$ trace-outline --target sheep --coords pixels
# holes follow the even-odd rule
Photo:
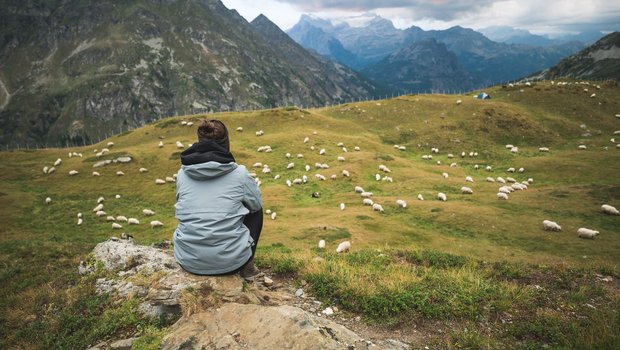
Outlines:
[[[104,207],[105,206],[101,203],[100,203],[91,211],[96,212],[102,210]]]
[[[305,137],[303,141],[304,144],[308,142],[309,141],[309,137]]]
[[[507,177],[506,180],[507,182],[512,183],[516,183],[516,180],[515,179],[511,177]]]
[[[474,167],[475,170],[478,170],[479,169],[479,165],[477,164],[475,164]]]
[[[451,169],[452,168],[457,167],[457,163],[454,162],[450,164]]]
[[[375,179],[376,181],[380,181],[381,179],[381,175],[379,174],[375,174]]]
[[[518,153],[519,151],[518,147],[514,147],[512,148],[511,148],[510,152],[514,153]]]
[[[303,180],[299,178],[295,178],[297,179],[294,179],[292,183],[298,185],[302,184],[303,182]]]
[[[360,151],[361,150],[359,146],[355,146],[354,149],[356,151]]]
[[[164,146],[163,140],[162,142],[161,140],[158,144],[158,148],[163,148]]]
[[[240,126],[236,128],[237,133],[238,132],[242,132],[243,131],[243,127]]]
[[[51,205],[52,199],[49,197],[48,197],[45,199],[45,203],[49,205],[50,203]]]
[[[473,190],[469,187],[467,187],[463,186],[462,188],[461,186],[461,193],[464,194],[473,194]]]
[[[499,188],[499,192],[502,193],[509,194],[515,190],[507,186],[503,186]]]
[[[139,225],[140,223],[138,219],[134,218],[129,218],[127,222],[130,225]]]
[[[508,168],[507,171],[507,172],[511,172],[514,173],[516,171],[514,167],[510,167],[512,168]]]
[[[116,221],[121,221],[128,222],[128,221],[127,217],[120,215],[116,217]]]
[[[125,175],[123,171],[117,171],[116,174],[118,176],[124,176]]]
[[[469,154],[469,157],[474,157],[474,153],[475,154],[472,150]]]
[[[620,212],[614,207],[610,205],[604,204],[601,207],[602,212],[609,215],[620,215]]]
[[[302,154],[297,154],[296,157],[299,158],[304,158],[304,155]]]
[[[269,167],[265,166],[264,168],[263,166],[262,173],[267,174],[271,173],[271,171]]]
[[[391,171],[388,167],[382,164],[380,164],[378,169],[381,171],[388,173],[392,172]]]
[[[339,156],[338,156],[337,160],[343,162],[345,161],[345,157]]]
[[[43,171],[44,174],[47,174],[49,169],[49,168],[48,166],[44,166]]]
[[[48,174],[50,174],[54,173],[56,169],[55,167],[52,167],[48,170]]]
[[[342,151],[345,153],[348,153],[348,151],[346,147],[342,147]]]
[[[260,131],[256,131],[255,134],[257,137],[264,135],[264,131],[262,130],[258,130]]]
[[[364,198],[363,201],[363,205],[366,205],[371,206],[375,203],[369,198]]]
[[[473,183],[474,181],[472,177],[471,176],[467,176],[465,179],[466,183],[467,182]]]
[[[450,159],[454,158],[454,155],[451,153],[450,153],[446,156]]]
[[[155,220],[150,222],[151,228],[153,228],[163,226],[163,223],[162,222],[158,220]]]
[[[318,248],[320,249],[324,249],[325,247],[325,240],[320,240],[318,244]]]
[[[384,211],[383,207],[379,204],[378,203],[374,203],[372,206],[373,211],[375,211],[384,212]]]
[[[286,168],[289,169],[293,169],[295,165],[292,161],[291,163],[288,164]]]
[[[357,193],[361,193],[365,192],[363,188],[360,186],[355,186],[354,191]]]
[[[495,181],[496,180],[491,177],[487,177],[486,180],[488,182],[490,182],[494,183]]]
[[[498,193],[497,194],[497,199],[506,200],[508,200],[508,194],[500,192]]]
[[[424,201],[424,198],[422,194],[418,194],[417,197],[418,200],[423,201]]]
[[[155,180],[155,184],[157,185],[161,185],[166,184],[166,181],[162,179],[159,179],[159,178]]]
[[[326,179],[326,177],[324,175],[320,174],[315,174],[315,177],[321,181],[325,181]]]
[[[54,164],[54,168],[55,167],[59,166],[62,162],[62,160],[63,159],[59,158],[54,162],[53,166]]]
[[[371,192],[362,192],[361,195],[362,198],[368,198],[372,197],[373,193]]]
[[[102,196],[100,196],[97,200],[97,204],[99,204],[105,201],[105,198]]]
[[[178,141],[176,141],[176,147],[180,149],[184,148],[184,146],[182,142]]]
[[[539,147],[539,152],[549,152],[549,148],[547,147]]]
[[[311,168],[310,165],[306,164],[305,166],[305,170],[306,172],[310,171]],[[321,167],[322,169],[322,166]]]
[[[449,174],[445,172],[443,172],[442,175],[444,178],[445,179],[447,179],[449,176]]]
[[[406,149],[406,146],[402,146],[402,145],[398,147],[398,150],[403,151],[407,150]]]
[[[396,199],[396,203],[399,207],[403,208],[406,208],[407,207],[407,203],[403,200],[402,199],[398,199],[397,201]]]
[[[542,225],[543,223],[543,230],[548,231],[561,231],[561,226],[555,222],[553,221],[547,220],[543,220]]]
[[[587,146],[582,144],[583,145],[579,145],[578,148],[580,150],[586,150],[587,148]]]
[[[326,154],[326,150],[325,149],[321,149],[319,152],[319,155],[325,155]]]
[[[259,168],[263,166],[263,164],[261,162],[257,162],[253,164],[252,167],[255,168]]]
[[[269,209],[268,208],[265,212],[266,215],[271,215],[272,211]]]
[[[438,199],[445,202],[446,200],[447,202],[447,197],[445,193],[439,192],[437,196]]]
[[[465,157],[466,156],[466,152],[462,151],[464,152],[461,152],[461,157]]]
[[[79,213],[78,211],[77,216],[78,219],[83,217],[82,213],[80,211]]]
[[[77,223],[78,227],[80,225],[82,225],[83,221],[83,219],[82,218],[78,218]]]
[[[69,170],[69,174],[70,176],[74,176],[80,173],[76,170],[71,170],[70,172]]]
[[[393,182],[393,178],[389,176],[384,176],[382,179],[382,181],[390,182],[391,183]]]
[[[289,159],[291,158],[291,153],[288,153],[288,151],[285,155],[286,158]]]
[[[123,226],[115,222],[113,223],[112,224],[112,229],[121,229],[122,227]]]
[[[586,228],[579,228],[577,232],[578,233],[578,237],[588,239],[594,239],[595,236],[599,234],[599,231],[593,230]]]
[[[526,170],[522,167],[520,167],[518,170],[519,173],[522,173]]]
[[[515,147],[511,144],[508,144],[504,147],[507,149],[511,149]]]
[[[337,253],[341,253],[349,251],[351,247],[351,243],[348,241],[343,241],[345,242],[340,243],[337,248],[336,251]]]
[[[492,167],[491,166],[487,166],[486,165],[485,170],[490,171],[492,171]]]
[[[187,121],[183,121],[185,120],[181,121],[181,125],[185,126],[186,124],[187,126]]]
[[[292,182],[291,181],[287,179],[286,181],[286,185],[289,187],[293,186],[292,185]]]
[[[148,169],[147,169],[143,167],[142,166],[139,170],[140,173],[143,173],[148,172]]]
[[[506,181],[505,179],[501,177],[498,177],[496,178],[497,182],[502,183],[504,183],[505,185]]]
[[[457,106],[458,105],[462,104],[462,99],[461,101],[460,99],[456,101]]]
[[[308,181],[308,177],[305,175],[302,176],[302,181],[303,183],[307,183]]]
[[[168,183],[174,183],[177,181],[172,177],[166,177],[165,180]]]
[[[143,209],[143,211],[142,211],[145,216],[151,216],[155,214],[155,212],[149,209],[145,209],[147,208]]]
[[[276,212],[272,212],[271,215],[271,219],[274,220],[276,219],[277,215],[277,213]]]
[[[340,203],[340,204],[339,206],[341,211],[344,211],[346,207],[345,204],[346,203]]]
[[[534,179],[532,178],[528,178],[527,182],[530,184],[532,184],[534,181]]]
[[[337,179],[337,175],[335,174],[333,174],[329,177],[333,180],[336,180]]]
[[[342,176],[346,177],[350,177],[350,174],[348,170],[342,170]]]

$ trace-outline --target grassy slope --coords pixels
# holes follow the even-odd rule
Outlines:
[[[450,253],[490,262],[526,263],[579,268],[586,266],[617,274],[620,243],[619,218],[600,214],[600,204],[607,203],[620,208],[620,152],[609,141],[614,130],[620,129],[620,120],[613,116],[620,112],[620,89],[609,85],[597,90],[592,86],[577,85],[560,87],[541,84],[533,87],[497,88],[489,90],[494,99],[479,102],[468,96],[405,96],[397,99],[343,105],[309,112],[296,109],[217,114],[232,130],[241,125],[245,131],[231,135],[231,143],[238,162],[249,167],[256,162],[270,164],[272,176],[260,174],[265,208],[278,212],[277,221],[266,220],[260,244],[265,248],[280,242],[292,252],[283,257],[266,248],[258,253],[264,265],[287,261],[315,281],[339,271],[346,276],[345,282],[370,296],[380,293],[379,284],[392,291],[416,291],[408,287],[427,280],[427,290],[443,291],[441,284],[429,283],[428,273],[397,264],[399,252],[384,267],[372,249],[387,251],[425,251]],[[174,145],[178,139],[186,145],[194,141],[195,128],[180,126],[180,120],[198,121],[199,116],[168,119],[110,139],[92,147],[4,153],[0,157],[0,293],[0,339],[6,339],[7,345],[38,346],[59,341],[48,333],[29,338],[17,330],[54,329],[49,320],[57,318],[66,286],[78,282],[74,269],[96,243],[121,233],[91,211],[100,195],[106,198],[104,210],[109,214],[140,218],[141,224],[122,228],[144,244],[170,239],[176,223],[174,216],[174,184],[155,186],[154,179],[173,175],[178,169],[178,152]],[[315,253],[315,244],[324,237],[331,252],[342,239],[349,239],[361,260],[368,253],[368,264],[351,263],[326,254],[329,269],[308,262]],[[430,271],[432,277],[446,283],[453,282],[478,295],[480,288],[467,289],[472,280],[486,281],[488,270],[471,267],[466,270]],[[495,200],[498,185],[483,181],[488,176],[511,176],[521,181],[531,177],[535,180],[528,190],[511,194],[508,201]],[[135,162],[93,169],[94,148],[102,149],[109,140],[115,143],[105,160],[129,153]],[[357,184],[374,193],[374,200],[384,206],[386,212],[381,214],[361,205],[361,198],[352,191]],[[382,315],[377,309],[357,306],[343,295],[334,295],[315,288],[317,295],[340,299],[350,310]],[[496,286],[507,295],[505,311],[515,312],[509,304],[530,301],[507,292],[516,288],[499,281]],[[476,320],[477,309],[458,304],[448,315]],[[595,241],[576,238],[576,229],[587,226],[602,231]],[[165,227],[152,230],[140,211],[150,207]],[[394,183],[374,181],[379,163],[389,166]],[[564,227],[561,233],[543,232],[540,223],[545,219],[557,221]],[[40,169],[60,157],[64,161],[53,175],[44,175]],[[308,174],[309,184],[287,188],[283,181]],[[441,149],[431,162],[420,159],[432,146]],[[437,317],[437,312],[418,305],[413,308],[422,316]],[[506,174],[507,167],[525,167],[525,174]],[[519,146],[520,152],[512,155],[503,145],[510,143]],[[541,337],[543,342],[576,345],[551,337]],[[273,154],[255,152],[260,145],[271,145]],[[460,158],[460,152],[478,151],[478,158]],[[306,158],[287,160],[284,153],[303,153]],[[460,195],[460,186],[471,186],[475,195]],[[76,212],[85,213],[84,225],[76,226]],[[85,158],[66,158],[69,151],[83,152]],[[314,170],[315,162],[328,163],[331,169]],[[449,195],[446,203],[435,200],[438,191]],[[406,199],[408,209],[397,208],[395,199]],[[593,136],[581,138],[583,123]],[[329,180],[319,182],[313,174],[321,172]],[[538,146],[551,147],[551,153],[538,153]],[[343,142],[350,152],[344,154],[336,143]],[[407,151],[394,150],[393,144],[406,145]],[[589,146],[587,151],[576,151],[581,142]],[[81,172],[76,177],[67,176],[71,168]],[[468,174],[477,182],[467,185],[464,180]],[[353,175],[348,179],[340,175],[344,168]],[[388,315],[398,314],[400,309],[387,308]],[[256,138],[254,131],[263,129],[266,135]],[[419,192],[427,199],[423,203],[415,199]],[[348,207],[343,213],[337,206],[343,201]],[[285,170],[289,161],[295,162],[294,170]],[[316,200],[309,195],[316,190],[322,195]],[[100,171],[102,177],[91,177],[92,170]],[[307,173],[302,169],[306,163],[314,168]],[[43,202],[48,196],[54,200],[50,206]],[[147,173],[138,173],[140,166],[150,169]],[[606,301],[618,299],[616,290]],[[323,157],[317,153],[322,147],[328,152]],[[119,170],[126,172],[124,178],[114,175]],[[162,136],[165,148],[156,147]],[[447,180],[441,176],[442,171],[451,174]],[[341,155],[347,158],[343,163],[335,159]],[[491,172],[483,170],[486,165],[494,166]],[[456,155],[454,160],[447,159],[448,152]],[[377,260],[382,269],[372,269]],[[310,142],[303,145],[302,141],[308,135]],[[588,98],[595,89],[597,98]],[[447,165],[457,161],[456,169]],[[457,97],[465,102],[455,105]],[[283,177],[273,181],[275,173]]]

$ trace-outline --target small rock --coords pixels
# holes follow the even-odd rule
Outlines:
[[[119,340],[114,342],[110,344],[110,349],[115,350],[131,350],[132,346],[132,345],[136,339],[137,338],[129,338],[127,339]]]
[[[322,311],[323,314],[327,316],[329,316],[333,314],[334,312],[332,308],[330,307],[328,307]]]
[[[334,306],[333,308],[332,308],[334,312],[338,312],[340,310],[338,308]]]
[[[296,290],[295,295],[297,297],[303,297],[304,295],[304,290],[300,288]]]
[[[122,156],[124,157],[119,157],[115,160],[121,163],[128,163],[132,161],[132,158],[128,156]]]
[[[273,284],[273,280],[266,276],[264,278],[264,284],[267,286],[272,286]]]

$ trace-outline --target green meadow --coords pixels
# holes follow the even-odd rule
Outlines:
[[[493,99],[477,100],[470,95],[414,95],[307,110],[291,107],[280,109],[171,117],[87,147],[6,152],[0,154],[0,348],[85,348],[99,340],[136,332],[144,336],[135,347],[156,347],[168,324],[159,320],[140,320],[133,302],[116,303],[112,297],[94,294],[94,276],[80,277],[76,269],[96,244],[126,231],[141,245],[170,240],[175,226],[175,184],[155,185],[155,180],[173,176],[180,168],[178,140],[186,146],[196,140],[196,126],[203,117],[220,119],[228,125],[234,157],[260,179],[265,210],[277,211],[277,219],[266,218],[258,249],[257,264],[275,275],[309,283],[309,293],[361,318],[371,328],[406,333],[418,329],[428,334],[424,344],[451,349],[620,348],[620,269],[620,216],[604,215],[600,208],[603,203],[620,208],[620,149],[610,140],[620,128],[620,87],[615,82],[561,85],[548,82],[526,85],[497,87],[486,90]],[[507,201],[495,197],[501,184],[484,181],[488,177],[512,177],[519,182],[534,179],[527,190],[511,192]],[[107,215],[137,217],[141,223],[117,230],[92,211],[101,195]],[[361,185],[385,211],[373,211],[353,189]],[[97,161],[130,155],[134,161],[92,168]],[[580,226],[601,232],[594,240],[577,238]],[[562,232],[543,231],[542,220],[558,221]],[[307,176],[309,183],[288,187],[284,181]],[[43,166],[51,167],[57,158],[63,159],[54,174],[43,174]],[[351,251],[335,254],[338,243],[351,241]],[[109,154],[97,158],[96,153],[113,141]],[[269,175],[252,166],[258,162],[269,165]],[[392,177],[393,182],[375,180],[375,174]],[[157,212],[152,218],[142,215],[144,207]],[[160,220],[165,226],[151,229],[150,220]],[[272,153],[256,152],[264,144],[272,147]],[[461,186],[469,186],[474,194],[461,194]],[[77,226],[77,212],[83,213],[83,225]],[[326,240],[326,249],[317,249],[319,239]],[[447,194],[447,202],[436,199],[439,192]],[[398,207],[396,199],[406,200],[407,208]],[[506,144],[518,146],[518,153],[511,153]],[[328,164],[328,169],[315,169],[315,163]],[[68,152],[81,152],[83,157],[68,157]],[[388,174],[378,170],[382,164],[392,171]],[[524,172],[507,173],[511,166]],[[322,182],[314,175],[322,174],[328,179]],[[539,152],[539,147],[548,147],[550,152]],[[195,123],[189,128],[182,121]],[[475,182],[464,182],[469,175]]]

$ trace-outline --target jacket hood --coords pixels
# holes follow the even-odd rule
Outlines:
[[[227,163],[221,163],[213,161],[209,161],[209,162],[190,165],[183,165],[182,170],[186,175],[195,180],[202,181],[219,177],[227,174],[235,170],[238,166],[235,162]]]
[[[184,165],[191,165],[209,162],[216,162],[224,164],[226,163],[235,162],[235,160],[228,148],[228,139],[226,138],[221,140],[202,140],[196,143],[181,153],[181,163]]]

